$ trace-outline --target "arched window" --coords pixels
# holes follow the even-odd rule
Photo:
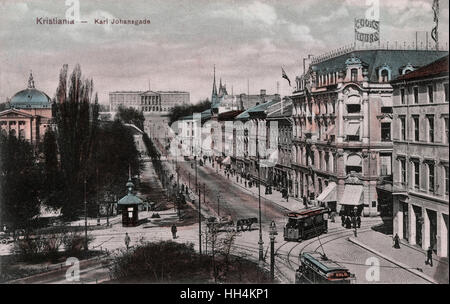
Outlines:
[[[391,79],[391,68],[385,65],[379,69],[379,82],[384,83],[389,82]]]
[[[389,80],[389,74],[388,70],[384,69],[381,72],[381,82],[388,82]]]
[[[353,82],[357,82],[358,78],[358,69],[354,68],[352,69],[351,70],[351,81]]]
[[[346,166],[346,173],[349,174],[352,172],[361,173],[362,171],[362,157],[356,154],[352,154],[347,157]]]

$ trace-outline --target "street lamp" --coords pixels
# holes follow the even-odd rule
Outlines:
[[[87,207],[86,190],[86,186],[87,182],[85,177],[84,182],[84,207],[85,225],[85,232],[84,249],[87,254],[88,249],[87,232]]]
[[[353,222],[354,226],[354,234],[356,238],[357,236],[357,217],[358,207],[356,206],[354,206],[354,218]]]
[[[269,235],[271,244],[271,255],[270,274],[272,282],[274,281],[274,269],[275,257],[274,248],[275,236],[278,235],[276,228],[276,225],[274,221],[272,221],[270,225]]]

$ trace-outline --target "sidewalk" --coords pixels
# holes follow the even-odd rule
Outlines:
[[[370,232],[365,232],[363,236],[355,238],[349,238],[350,242],[372,252],[377,255],[418,276],[420,276],[431,283],[440,284],[449,284],[449,275],[448,260],[433,255],[433,266],[427,265],[425,264],[426,258],[426,252],[420,248],[414,246],[402,244],[400,249],[394,249],[393,244],[392,235],[388,235],[375,231],[368,231]]]

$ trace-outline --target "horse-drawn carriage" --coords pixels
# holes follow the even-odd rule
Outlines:
[[[258,223],[258,218],[248,218],[240,219],[236,221],[236,226],[234,229],[234,222],[230,216],[225,216],[220,218],[212,217],[208,218],[206,224],[209,232],[213,231],[218,232],[223,228],[227,230],[244,231],[251,231],[252,224]]]
[[[214,217],[209,217],[207,220],[206,224],[209,232],[215,231],[216,232],[220,231],[221,228],[232,229],[234,225],[234,223],[230,216],[226,216],[218,218]]]

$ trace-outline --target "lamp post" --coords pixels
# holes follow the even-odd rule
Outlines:
[[[87,207],[86,190],[86,186],[87,182],[85,177],[84,182],[84,207],[85,225],[85,232],[84,249],[87,254],[88,249],[87,232]]]
[[[263,245],[264,243],[262,239],[262,231],[261,210],[261,186],[260,179],[261,181],[260,174],[260,161],[258,137],[259,133],[258,132],[259,123],[257,123],[256,148],[257,157],[258,175],[258,199],[259,219],[259,243],[258,241],[259,247],[259,261],[263,261],[264,259],[263,252],[264,250]]]
[[[220,191],[217,195],[217,210],[218,218],[220,218]]]
[[[272,283],[274,280],[274,265],[275,261],[274,256],[275,258],[274,249],[275,236],[278,234],[276,229],[276,225],[274,221],[272,221],[270,225],[270,230],[269,234],[271,245],[271,254],[270,273]]]
[[[356,238],[357,236],[357,217],[358,207],[356,206],[354,206],[354,218],[353,222],[354,226],[354,234]]]

